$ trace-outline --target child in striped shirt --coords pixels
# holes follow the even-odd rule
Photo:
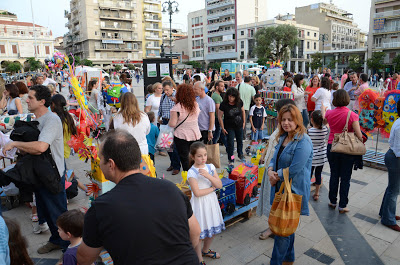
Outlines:
[[[315,170],[315,180],[316,178],[315,184],[316,188],[313,197],[314,200],[317,201],[319,197],[319,192],[321,184],[321,176],[324,164],[327,160],[327,145],[326,140],[329,132],[327,127],[323,123],[323,118],[322,114],[320,110],[317,110],[311,113],[311,121],[312,127],[308,129],[308,133],[310,137],[313,144],[313,157],[311,175],[311,179]]]

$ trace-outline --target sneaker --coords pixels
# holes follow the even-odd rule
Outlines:
[[[47,243],[38,249],[37,252],[40,254],[45,254],[51,252],[51,251],[61,249],[61,246],[54,244],[50,242],[47,242]]]
[[[38,234],[42,233],[43,232],[47,232],[45,231],[49,230],[49,225],[48,227],[47,222],[46,222],[42,224],[36,223],[35,223],[33,231],[33,233]]]

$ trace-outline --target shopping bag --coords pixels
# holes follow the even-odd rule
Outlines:
[[[208,144],[206,145],[207,155],[207,164],[213,164],[216,168],[220,168],[220,154],[219,145],[218,143],[216,144]]]
[[[160,132],[156,142],[155,148],[159,150],[164,150],[169,151],[173,149],[174,132],[174,128],[171,127],[167,125],[161,125],[160,128]]]
[[[294,234],[297,229],[299,223],[301,208],[302,196],[297,194],[292,193],[291,189],[292,179],[289,183],[289,168],[285,168],[283,171],[284,181],[281,185],[280,189],[275,195],[273,203],[271,209],[268,221],[269,227],[274,234],[279,236],[286,237]]]

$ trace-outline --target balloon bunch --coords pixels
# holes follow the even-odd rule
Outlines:
[[[279,59],[276,63],[276,61],[270,62],[272,61],[268,61],[266,64],[270,65],[270,69],[277,68],[283,68],[284,63],[282,60],[282,63]]]
[[[57,51],[57,52],[54,53],[53,57],[52,57],[49,59],[45,59],[45,66],[47,70],[56,71],[61,70],[65,64],[65,61],[66,55],[61,53]]]

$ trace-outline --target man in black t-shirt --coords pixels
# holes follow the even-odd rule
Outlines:
[[[112,190],[102,195],[94,201],[85,216],[83,240],[77,251],[77,260],[79,265],[92,264],[96,259],[103,248],[107,250],[116,265],[123,264],[138,264],[142,265],[151,264],[180,264],[184,265],[191,264],[195,265],[200,264],[192,245],[198,245],[200,234],[200,227],[193,213],[189,200],[172,182],[151,178],[139,173],[139,167],[141,160],[141,153],[137,142],[133,136],[125,131],[116,130],[108,132],[101,144],[99,153],[101,169],[107,179],[117,184]]]

